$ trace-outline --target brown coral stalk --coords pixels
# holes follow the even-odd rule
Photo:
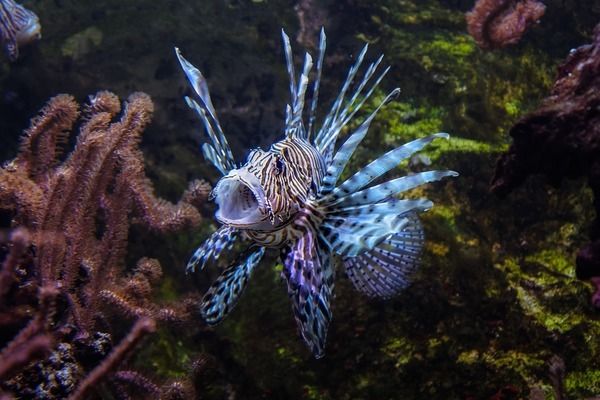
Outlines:
[[[140,389],[144,392],[156,398],[160,395],[160,388],[140,373],[136,371],[127,370],[123,370],[115,373],[111,378],[117,381],[128,384],[129,386],[133,386]]]
[[[26,173],[35,180],[42,179],[44,174],[57,162],[57,157],[60,153],[60,144],[64,142],[79,114],[77,104],[72,96],[61,94],[51,99],[41,111],[39,116],[33,119],[30,127],[22,138],[21,143],[21,151],[16,161]]]
[[[43,350],[50,350],[55,342],[57,348],[75,339],[83,354],[102,357],[113,333],[110,309],[114,309],[138,320],[131,332],[83,382],[79,376],[72,378],[82,383],[73,395],[75,399],[88,393],[94,383],[116,368],[144,334],[154,330],[154,321],[148,317],[160,317],[160,322],[178,320],[180,313],[177,307],[161,307],[150,300],[153,285],[160,279],[162,272],[157,260],[142,258],[132,276],[123,274],[129,228],[136,221],[157,232],[172,231],[198,223],[201,217],[195,206],[201,205],[210,189],[206,184],[192,184],[182,200],[175,205],[155,197],[151,182],[145,177],[143,156],[138,147],[143,130],[150,123],[153,107],[150,97],[141,93],[133,94],[123,106],[115,94],[100,92],[83,107],[83,123],[74,148],[63,163],[58,158],[65,137],[79,115],[78,106],[70,96],[63,95],[53,98],[34,121],[22,141],[19,155],[0,169],[0,209],[9,210],[13,216],[13,228],[21,227],[27,230],[27,238],[20,238],[18,229],[14,231],[12,248],[0,271],[0,294],[8,301],[0,303],[0,317],[14,329],[21,328],[14,338],[1,345],[0,364],[12,366],[22,365]],[[23,372],[14,378],[20,382],[27,379],[28,373]],[[85,373],[85,364],[76,358],[73,362]],[[56,396],[66,397],[72,390],[70,386]],[[31,383],[34,388],[40,384],[35,378]],[[34,389],[18,384],[26,392]],[[31,254],[24,252],[31,242]],[[44,368],[58,368],[44,362]],[[23,316],[34,314],[28,322]],[[55,301],[61,305],[57,310]]]

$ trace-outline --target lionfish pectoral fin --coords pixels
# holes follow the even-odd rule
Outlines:
[[[260,262],[265,252],[265,247],[260,247],[252,253],[241,263],[228,267],[211,286],[201,301],[200,312],[202,316],[209,325],[215,325],[222,321],[231,311],[235,307],[251,276],[253,271]]]
[[[330,252],[325,250],[325,246],[319,244],[318,240],[312,232],[308,232],[295,243],[282,252],[282,258],[284,266],[281,276],[286,280],[294,314],[301,336],[316,358],[321,358],[324,354],[327,332],[332,316],[330,305],[334,286],[333,279],[333,265]]]
[[[334,157],[334,163],[329,167],[321,195],[316,201],[325,216],[321,229],[321,234],[333,251],[345,257],[354,257],[372,249],[389,236],[401,232],[410,222],[409,216],[416,212],[422,212],[432,207],[433,203],[426,199],[414,199],[399,200],[394,196],[426,183],[437,181],[444,178],[459,175],[454,171],[426,171],[398,178],[369,187],[369,184],[397,166],[400,162],[424,147],[436,138],[449,138],[446,133],[439,133],[416,140],[392,150],[373,161],[335,188],[332,187],[344,166],[335,163],[339,154],[345,151],[346,143],[353,141],[352,135]],[[347,159],[343,156],[339,161]]]
[[[413,212],[406,216],[408,222],[402,230],[387,237],[373,248],[355,257],[344,258],[344,263],[346,274],[357,290],[370,297],[391,298],[409,285],[413,274],[418,267],[420,255],[424,242],[424,235],[422,226],[417,215]]]
[[[239,235],[239,231],[232,227],[222,226],[216,231],[204,242],[196,250],[188,262],[186,269],[187,273],[195,272],[197,269],[202,270],[210,258],[217,259],[224,250],[231,248],[235,241]]]
[[[402,200],[392,199],[385,202],[341,208],[327,215],[322,224],[321,233],[323,240],[328,243],[332,251],[344,257],[355,257],[374,248],[391,235],[401,232],[410,224],[412,215],[416,212],[425,211],[432,207],[433,203],[426,199]]]

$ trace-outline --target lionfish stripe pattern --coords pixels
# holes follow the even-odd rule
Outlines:
[[[370,297],[391,298],[409,285],[411,275],[418,266],[419,257],[424,241],[424,236],[421,224],[416,214],[406,216],[410,221],[402,231],[390,236],[372,249],[356,257],[348,257],[343,260],[346,274],[352,282],[356,289]]]
[[[5,51],[11,61],[15,61],[19,55],[19,46],[23,45],[38,39],[41,37],[41,27],[39,23],[39,19],[36,14],[17,3],[13,0],[0,0],[0,39],[5,48]]]
[[[335,151],[337,139],[375,90],[390,68],[378,72],[383,56],[370,64],[358,79],[368,46],[364,46],[350,69],[338,95],[320,127],[316,128],[316,112],[326,44],[325,33],[321,30],[310,108],[305,114],[305,100],[314,59],[306,52],[301,72],[296,76],[289,37],[282,31],[285,58],[290,84],[290,102],[286,107],[284,139],[274,143],[268,151],[257,149],[251,151],[245,164],[237,166],[217,118],[204,76],[176,50],[177,57],[199,101],[186,97],[187,104],[200,116],[211,142],[203,145],[203,154],[223,175],[216,185],[211,196],[217,204],[216,219],[223,225],[194,254],[188,264],[188,271],[201,270],[209,259],[216,259],[238,239],[249,244],[250,255],[244,261],[227,268],[208,290],[200,305],[201,314],[210,325],[220,322],[236,304],[251,275],[263,257],[266,247],[279,250],[283,266],[282,277],[286,282],[295,318],[301,335],[316,358],[324,356],[327,332],[332,316],[331,307],[334,285],[334,254],[341,256],[346,273],[357,290],[371,297],[390,298],[408,286],[417,267],[424,240],[423,228],[416,214],[432,208],[432,202],[426,199],[399,199],[398,195],[423,184],[459,175],[453,171],[426,171],[368,186],[373,182],[437,138],[449,139],[447,133],[438,133],[408,143],[384,154],[338,185],[338,180],[380,109],[399,94],[395,88]]]
[[[201,305],[200,311],[202,316],[209,325],[213,325],[219,323],[234,307],[237,303],[239,297],[245,288],[250,277],[255,268],[259,263],[263,256],[265,251],[265,247],[260,247],[250,255],[241,263],[228,267],[214,283],[209,289]]]
[[[227,226],[222,226],[215,232],[198,248],[197,248],[187,265],[186,270],[188,272],[195,272],[197,269],[202,270],[209,259],[218,259],[221,253],[225,250],[230,250],[238,237],[239,232],[234,228]]]

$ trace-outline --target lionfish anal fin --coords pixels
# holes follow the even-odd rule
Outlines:
[[[316,358],[322,357],[324,353],[327,332],[332,316],[330,305],[333,289],[333,267],[330,252],[325,250],[318,242],[313,232],[307,232],[304,236],[284,250],[282,257],[284,267],[281,276],[286,280],[294,314],[301,336]]]

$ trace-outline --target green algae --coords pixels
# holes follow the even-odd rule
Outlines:
[[[396,337],[382,347],[382,350],[387,357],[395,359],[395,367],[398,368],[402,367],[410,363],[414,356],[415,350],[414,345],[406,338],[400,337]]]
[[[477,48],[473,39],[469,37],[464,28],[464,16],[462,12],[449,10],[435,1],[426,1],[418,5],[414,2],[381,1],[370,8],[375,10],[376,18],[372,18],[377,34],[362,36],[372,42],[381,43],[392,62],[400,69],[398,79],[404,93],[411,98],[422,98],[419,93],[428,92],[427,100],[435,106],[451,111],[444,122],[444,129],[460,131],[469,136],[481,138],[492,136],[499,137],[522,112],[535,105],[534,99],[540,97],[551,84],[554,76],[552,60],[536,49],[524,46],[509,55],[502,52],[486,53]]]
[[[61,49],[61,54],[66,57],[70,57],[74,60],[80,60],[87,55],[92,52],[101,45],[104,36],[102,31],[98,27],[92,26],[81,31],[66,39]]]
[[[591,396],[597,395],[600,391],[600,370],[596,369],[592,369],[584,372],[575,372],[567,374],[565,381],[565,385],[568,392],[582,393],[580,395]]]
[[[183,342],[171,329],[160,328],[153,336],[153,340],[149,341],[140,351],[140,355],[134,365],[142,371],[146,371],[151,376],[160,376],[164,378],[185,378],[189,373],[193,353],[189,349],[191,344]]]

